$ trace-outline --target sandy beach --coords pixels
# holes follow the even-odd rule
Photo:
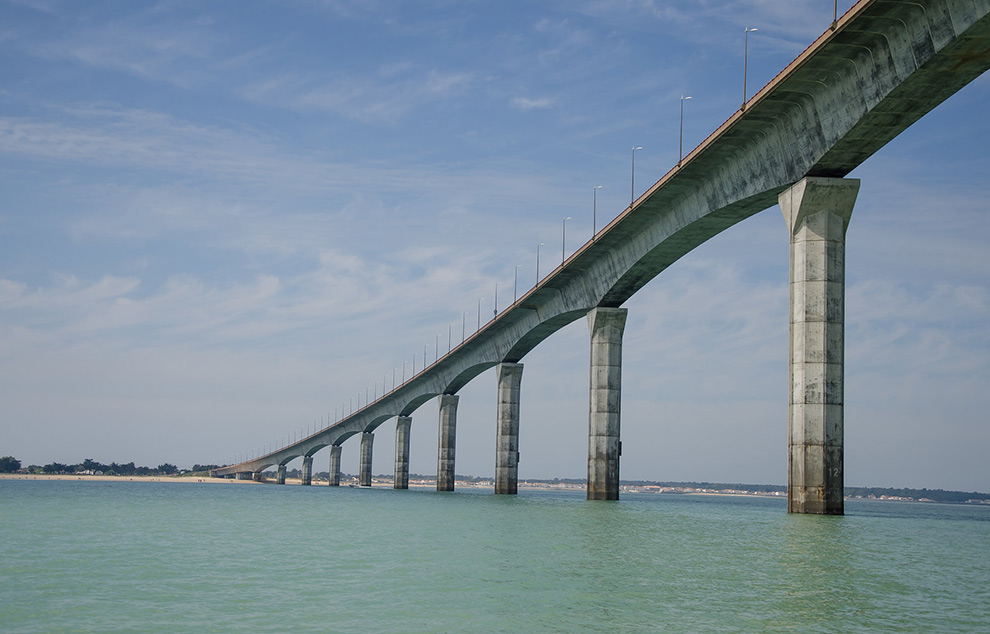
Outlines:
[[[221,478],[181,476],[117,476],[75,475],[23,474],[0,474],[0,479],[15,480],[24,480],[105,481],[113,482],[128,481],[151,482],[192,483],[258,484],[252,480],[241,480]]]

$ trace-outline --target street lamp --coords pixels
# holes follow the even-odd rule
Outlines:
[[[483,297],[478,299],[478,331],[480,331],[481,317],[481,303],[484,298]]]
[[[837,0],[834,0],[834,7],[833,20],[830,27],[833,32],[837,27]]]
[[[465,341],[466,337],[466,311],[464,311],[462,317],[462,343]]]
[[[513,303],[517,302],[517,289],[518,273],[518,269],[523,265],[517,264],[514,268],[514,290]]]
[[[758,28],[753,28],[751,29],[747,27],[744,31],[745,34],[744,39],[744,65],[743,100],[741,110],[745,110],[747,93],[746,88],[747,67],[748,49],[748,32],[757,32]]]
[[[546,243],[539,243],[537,246],[536,270],[536,283],[538,286],[540,279],[540,247]]]
[[[493,318],[497,316],[498,312],[497,308],[498,296],[498,291],[499,283],[496,281],[494,295],[494,299]]]
[[[634,146],[632,149],[632,158],[631,181],[631,197],[630,208],[633,205],[635,198],[634,194],[635,188],[634,188],[635,170],[635,152],[644,148],[640,146]]]
[[[686,97],[682,95],[680,98],[680,120],[679,143],[678,161],[677,166],[680,168],[683,156],[683,123],[684,101],[692,99],[691,95]]]
[[[599,185],[594,187],[593,192],[593,225],[592,240],[594,241],[597,231],[596,215],[597,199],[597,190],[604,186]]]
[[[571,217],[564,217],[562,224],[562,266],[565,260],[566,250],[566,221],[572,219]]]

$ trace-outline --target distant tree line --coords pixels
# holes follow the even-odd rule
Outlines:
[[[137,466],[134,462],[105,464],[88,458],[77,464],[66,464],[54,462],[42,466],[32,465],[22,468],[21,461],[11,456],[5,456],[0,459],[0,472],[5,473],[24,471],[33,474],[93,474],[127,476],[172,475],[179,473],[179,469],[174,464],[166,463],[161,464],[154,468],[145,466]]]

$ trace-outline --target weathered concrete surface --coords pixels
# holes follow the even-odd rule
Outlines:
[[[396,425],[394,489],[408,489],[409,477],[409,462],[410,430],[412,421],[411,417],[405,416],[401,416],[396,418]]]
[[[843,465],[844,289],[845,234],[860,186],[859,180],[808,177],[780,194],[779,201],[790,236],[790,264],[789,445],[788,511],[794,513],[843,514]]]
[[[286,465],[279,465],[277,470],[276,483],[281,485],[285,485],[286,475]]]
[[[372,462],[374,434],[370,432],[365,432],[361,434],[360,445],[359,478],[359,485],[371,487],[372,482]]]
[[[682,256],[721,231],[775,204],[778,194],[806,176],[843,177],[906,128],[990,67],[990,0],[922,0],[918,2],[860,1],[803,53],[702,143],[597,235],[509,308],[454,350],[383,397],[324,430],[261,458],[213,470],[215,476],[257,471],[319,450],[377,426],[398,415],[409,415],[433,396],[455,393],[478,374],[502,362],[518,362],[540,342],[595,307],[617,307]]]
[[[312,468],[313,456],[304,456],[302,465],[301,484],[307,486],[312,484]]]
[[[340,482],[340,469],[341,445],[331,445],[329,455],[329,476],[329,486],[339,486]]]
[[[498,402],[497,407],[496,457],[495,472],[495,494],[517,494],[519,450],[518,440],[520,411],[519,407],[520,389],[523,365],[518,363],[501,363],[496,368]]]
[[[587,500],[618,500],[619,493],[620,426],[622,339],[628,311],[623,308],[596,308],[589,312],[588,321],[591,340],[589,406],[589,438]]]
[[[437,481],[436,486],[438,491],[454,491],[455,485],[456,411],[459,397],[455,395],[443,394],[439,397],[438,453]]]

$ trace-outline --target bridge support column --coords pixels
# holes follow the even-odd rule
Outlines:
[[[235,474],[235,480],[253,480],[253,472],[240,472]]]
[[[621,358],[622,338],[627,316],[627,309],[598,307],[589,312],[588,319],[591,341],[589,416],[589,440],[587,500],[617,500],[619,496],[619,458],[621,454],[620,430],[621,376]]]
[[[360,445],[359,480],[359,485],[370,487],[372,484],[372,462],[374,434],[371,432],[364,432],[361,434]]]
[[[798,182],[779,196],[779,202],[790,233],[790,332],[789,372],[790,378],[788,423],[789,443],[788,513],[843,514],[844,429],[843,414],[844,350],[844,269],[845,235],[860,185],[857,179],[809,178]]]
[[[495,494],[517,494],[519,453],[518,448],[520,387],[523,365],[518,363],[501,363],[497,367],[498,398],[495,479]]]
[[[304,456],[303,459],[301,481],[301,485],[311,485],[312,477],[312,468],[313,456]]]
[[[331,445],[330,448],[329,473],[328,477],[329,481],[329,486],[339,486],[340,482],[340,465],[341,445]]]
[[[280,485],[284,485],[286,477],[286,465],[278,465],[276,479],[276,483]]]
[[[438,454],[437,491],[454,491],[455,481],[456,410],[459,398],[457,395],[441,394],[439,398]]]
[[[408,489],[409,475],[409,462],[410,430],[412,421],[411,417],[405,416],[399,416],[396,420],[396,434],[394,480],[394,489]]]

